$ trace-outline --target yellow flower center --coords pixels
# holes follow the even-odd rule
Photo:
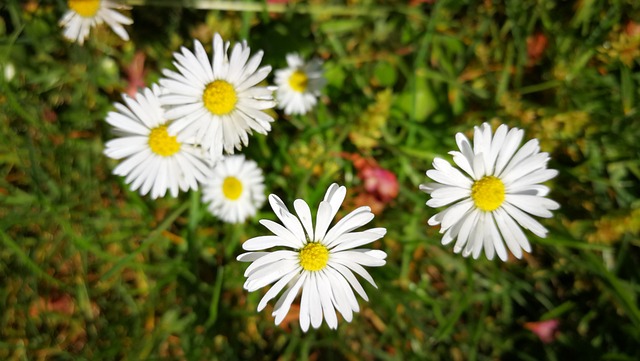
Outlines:
[[[215,80],[207,85],[203,94],[202,99],[206,108],[212,113],[216,115],[224,115],[229,113],[234,110],[238,99],[237,94],[233,86],[225,80]]]
[[[292,73],[292,74],[289,79],[289,84],[294,91],[302,93],[306,90],[308,83],[308,79],[307,75],[301,70],[297,70]]]
[[[222,190],[225,197],[230,200],[235,200],[239,198],[242,193],[243,189],[243,185],[241,181],[237,178],[233,176],[228,176],[223,180]]]
[[[181,146],[179,142],[177,141],[176,136],[170,136],[167,131],[167,125],[162,125],[151,130],[149,137],[148,143],[152,151],[157,154],[161,156],[167,157],[173,155],[179,151]]]
[[[505,198],[505,187],[503,183],[499,178],[492,176],[486,176],[474,182],[471,189],[471,196],[476,206],[480,209],[487,212],[493,211],[501,206]]]
[[[303,269],[309,271],[318,271],[324,268],[328,262],[329,256],[329,252],[327,248],[323,245],[319,243],[315,242],[311,242],[302,248],[299,253],[300,264]]]
[[[100,7],[100,0],[68,0],[68,4],[69,8],[76,12],[78,14],[83,17],[94,17]]]

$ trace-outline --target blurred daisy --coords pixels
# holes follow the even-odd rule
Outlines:
[[[90,28],[98,24],[107,23],[116,34],[125,41],[129,40],[128,34],[122,25],[130,25],[134,21],[112,9],[130,9],[130,7],[108,0],[68,0],[67,2],[69,9],[60,20],[59,25],[64,27],[63,36],[72,41],[77,41],[81,46],[89,34]]]
[[[158,98],[161,92],[159,86],[155,85],[151,89],[146,88],[134,99],[123,93],[125,105],[118,103],[114,104],[117,110],[108,113],[106,121],[114,127],[114,132],[120,136],[106,143],[106,148],[104,152],[108,157],[115,159],[125,159],[113,170],[114,174],[126,177],[125,181],[134,191],[139,189],[141,194],[145,195],[151,190],[151,198],[163,197],[168,189],[172,196],[176,197],[179,189],[185,191],[191,189],[198,190],[198,185],[211,177],[210,165],[207,161],[204,153],[201,149],[186,142],[179,142],[175,136],[169,135],[167,131],[168,122]]]
[[[515,257],[522,258],[522,251],[531,252],[531,247],[521,227],[529,230],[539,237],[545,237],[548,231],[530,215],[547,218],[552,216],[551,210],[559,209],[559,204],[545,197],[549,192],[549,188],[540,184],[556,176],[558,171],[546,168],[549,157],[548,153],[541,153],[537,139],[532,139],[518,149],[524,134],[523,130],[516,128],[509,130],[506,125],[500,125],[493,136],[489,125],[485,123],[480,127],[475,127],[473,148],[468,139],[461,133],[456,134],[456,141],[460,151],[452,151],[453,160],[467,175],[461,172],[442,159],[436,157],[433,162],[434,170],[427,171],[426,175],[436,182],[420,185],[420,189],[431,195],[427,205],[434,208],[451,205],[428,220],[429,225],[441,225],[440,233],[444,233],[442,241],[444,246],[455,240],[454,252],[477,259],[484,248],[487,259],[492,259],[496,252],[502,261],[508,260],[504,243]]]
[[[220,35],[215,33],[213,43],[213,54],[211,63],[200,41],[194,40],[195,54],[183,47],[181,53],[174,53],[178,73],[166,69],[162,72],[167,78],[160,80],[160,84],[167,89],[168,94],[162,97],[163,104],[173,106],[167,112],[167,116],[175,120],[169,128],[171,134],[181,133],[179,137],[194,137],[210,154],[213,159],[221,157],[223,150],[230,154],[248,144],[248,135],[255,131],[265,135],[271,128],[270,123],[275,120],[262,110],[275,107],[272,95],[273,89],[256,85],[265,79],[271,70],[270,66],[259,67],[263,54],[261,50],[250,58],[250,49],[245,41],[234,46],[229,59],[228,54],[229,42],[224,43]]]
[[[368,301],[367,295],[355,276],[354,272],[375,286],[374,280],[362,266],[378,267],[385,264],[386,253],[380,250],[354,249],[384,237],[386,231],[383,227],[356,232],[351,231],[370,222],[375,217],[367,206],[360,207],[345,216],[330,229],[330,225],[345,197],[346,187],[332,183],[319,206],[314,230],[310,208],[304,200],[298,199],[294,202],[295,216],[290,212],[280,198],[272,194],[269,198],[270,205],[283,225],[266,219],[259,221],[275,235],[257,237],[247,240],[243,245],[244,249],[251,252],[240,255],[237,260],[253,263],[245,271],[246,281],[243,287],[251,292],[275,282],[262,298],[257,309],[261,310],[287,286],[275,305],[273,313],[276,325],[282,322],[298,293],[302,289],[299,319],[302,330],[306,332],[310,324],[317,329],[324,319],[330,328],[337,329],[337,309],[346,321],[350,323],[354,311],[359,312],[359,306],[353,290]],[[272,251],[263,251],[273,247],[289,248]]]
[[[259,208],[263,205],[265,200],[264,189],[264,179],[262,171],[254,161],[245,159],[243,155],[225,156],[215,164],[212,177],[208,180],[203,189],[203,202],[209,203],[208,210],[214,215],[229,223],[240,223],[249,217],[254,216]]]
[[[275,71],[275,82],[278,87],[276,94],[279,108],[284,110],[285,114],[305,114],[315,106],[320,95],[320,91],[327,81],[323,76],[322,61],[319,59],[314,59],[305,64],[304,60],[297,54],[288,54],[286,58],[289,67]]]

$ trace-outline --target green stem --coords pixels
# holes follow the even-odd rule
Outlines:
[[[220,265],[217,269],[216,278],[213,292],[211,302],[209,308],[209,317],[205,324],[205,328],[209,328],[214,325],[217,319],[219,302],[223,284],[224,276],[224,266]]]
[[[225,260],[229,260],[234,259],[233,254],[234,254],[238,244],[242,228],[242,224],[230,224],[226,227],[224,247],[225,253],[224,251]]]
[[[196,276],[199,274],[198,269],[198,261],[201,249],[200,243],[196,235],[199,222],[201,218],[200,199],[200,192],[194,191],[190,192],[189,211],[189,217],[187,229],[188,258],[192,268],[193,272]]]

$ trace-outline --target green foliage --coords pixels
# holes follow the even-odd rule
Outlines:
[[[271,359],[420,360],[559,359],[576,356],[587,359],[628,360],[640,359],[640,270],[640,129],[637,101],[640,97],[640,38],[637,32],[640,4],[632,0],[584,1],[414,1],[402,6],[393,1],[353,0],[349,5],[319,1],[278,4],[235,2],[238,11],[207,9],[227,2],[144,0],[129,1],[134,25],[127,27],[133,41],[124,43],[106,27],[95,28],[84,47],[65,41],[57,24],[66,6],[63,1],[8,1],[0,4],[0,353],[0,360],[198,360]],[[379,288],[365,287],[370,297],[351,323],[341,322],[336,332],[324,326],[303,335],[294,316],[281,327],[274,326],[270,311],[255,312],[262,292],[247,293],[242,287],[245,265],[235,261],[244,240],[265,233],[256,219],[273,217],[265,205],[256,218],[238,226],[224,224],[208,213],[197,192],[154,201],[129,190],[123,180],[110,174],[116,163],[102,155],[104,142],[112,137],[104,117],[128,86],[127,69],[137,51],[146,55],[144,79],[148,86],[161,77],[162,68],[172,68],[172,53],[197,38],[209,47],[214,31],[233,41],[246,38],[253,49],[264,49],[264,63],[283,68],[287,52],[324,58],[328,83],[318,107],[306,117],[279,117],[268,136],[254,135],[243,153],[263,167],[268,191],[279,195],[288,203],[299,197],[317,205],[329,183],[338,182],[352,189],[363,186],[352,163],[340,157],[341,151],[372,157],[399,177],[400,194],[373,222],[389,231],[376,245],[389,253],[387,266],[371,270]],[[440,244],[440,234],[426,222],[435,211],[423,205],[429,197],[418,190],[435,155],[447,157],[457,131],[467,132],[484,121],[524,128],[527,138],[537,137],[561,174],[551,182],[552,195],[563,207],[543,223],[551,230],[547,240],[529,235],[534,251],[519,261],[466,260]],[[557,318],[561,324],[554,343],[543,344],[524,323]]]

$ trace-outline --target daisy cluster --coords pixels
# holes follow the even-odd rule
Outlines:
[[[184,47],[174,55],[175,70],[165,69],[159,83],[141,90],[133,97],[123,94],[124,104],[115,104],[116,110],[108,113],[107,122],[113,126],[117,138],[107,142],[105,155],[123,161],[114,170],[115,174],[125,177],[125,182],[143,195],[150,194],[152,198],[163,197],[168,192],[175,198],[179,191],[196,190],[203,186],[203,201],[208,203],[210,212],[226,222],[239,223],[254,215],[265,201],[262,171],[255,162],[233,153],[248,145],[250,135],[254,132],[267,135],[275,118],[264,111],[279,106],[288,114],[303,114],[312,109],[324,83],[321,60],[314,59],[307,65],[297,53],[287,56],[288,68],[277,71],[276,82],[279,87],[261,85],[272,70],[271,66],[261,66],[263,51],[252,54],[246,40],[233,45],[215,33],[212,44],[213,54],[209,56],[200,42],[195,39],[193,51]],[[65,38],[83,44],[91,28],[106,22],[116,34],[126,41],[130,38],[123,26],[134,22],[117,11],[131,8],[109,0],[67,0],[68,10],[60,21]],[[274,96],[276,89],[280,104],[276,103]]]
[[[356,275],[377,287],[366,267],[384,266],[387,254],[379,249],[359,248],[381,239],[386,233],[385,227],[359,230],[374,219],[370,206],[361,206],[342,217],[332,226],[347,193],[346,187],[330,184],[313,217],[309,204],[305,200],[295,199],[292,212],[283,200],[274,194],[265,197],[265,178],[257,163],[235,152],[247,147],[252,133],[269,134],[275,119],[265,111],[277,107],[286,115],[305,115],[315,106],[325,83],[321,60],[306,61],[297,54],[286,55],[287,68],[275,71],[275,87],[264,84],[273,67],[262,64],[263,51],[252,52],[246,40],[233,44],[215,33],[210,56],[196,39],[192,50],[184,47],[174,54],[174,69],[163,69],[159,83],[140,90],[134,97],[123,94],[123,103],[116,103],[105,119],[113,128],[116,138],[107,141],[104,154],[121,161],[113,171],[135,190],[154,199],[169,194],[176,198],[180,192],[202,189],[202,199],[210,212],[224,222],[240,223],[256,215],[267,199],[279,222],[264,219],[259,222],[272,234],[248,239],[242,246],[245,251],[236,260],[250,263],[245,272],[245,289],[252,292],[271,285],[258,304],[258,311],[264,310],[270,300],[277,299],[272,312],[276,324],[282,323],[300,293],[299,323],[303,331],[326,324],[334,330],[338,325],[338,315],[349,323],[360,309],[356,294],[368,301],[368,296]],[[493,132],[489,123],[474,128],[472,143],[462,132],[455,135],[458,150],[450,152],[456,167],[440,157],[433,160],[433,169],[425,173],[433,181],[418,186],[431,197],[425,204],[434,208],[447,207],[427,220],[429,225],[439,226],[443,245],[453,244],[453,252],[478,259],[483,252],[489,260],[497,257],[507,262],[510,252],[516,259],[532,249],[523,228],[543,238],[548,230],[532,216],[549,218],[560,205],[546,197],[551,190],[543,184],[559,173],[546,167],[550,156],[541,150],[537,139],[532,139],[522,145],[524,130],[501,125]],[[109,0],[68,0],[69,9],[60,21],[66,38],[82,44],[93,26],[106,22],[124,41],[129,36],[122,26],[133,22],[113,9],[127,9]]]
[[[116,110],[108,113],[106,121],[113,126],[118,137],[107,142],[105,154],[111,158],[124,160],[113,170],[115,174],[125,176],[125,182],[143,195],[150,193],[152,198],[163,197],[168,190],[175,198],[179,191],[197,190],[202,185],[204,201],[212,214],[229,223],[238,223],[255,214],[265,201],[262,171],[254,161],[245,159],[244,155],[234,155],[234,151],[248,145],[249,135],[254,131],[265,134],[270,130],[274,119],[262,111],[275,106],[271,88],[257,85],[264,81],[271,69],[270,65],[261,67],[262,51],[252,55],[246,41],[231,47],[230,42],[224,42],[219,34],[215,34],[213,41],[213,55],[210,61],[201,43],[195,40],[194,53],[184,47],[175,56],[174,64],[178,71],[162,70],[165,77],[160,82],[138,92],[134,99],[123,93],[124,104],[115,103]]]

